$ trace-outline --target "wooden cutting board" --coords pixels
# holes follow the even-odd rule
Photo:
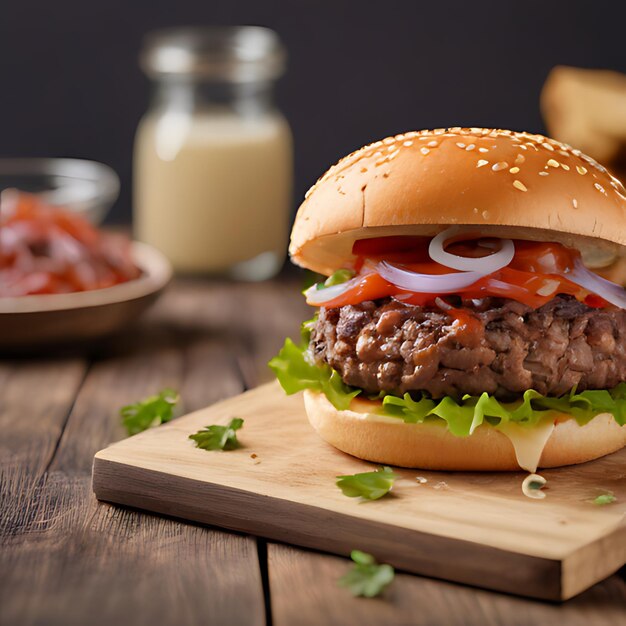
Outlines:
[[[568,599],[618,570],[626,561],[626,450],[591,463],[562,469],[541,471],[548,481],[545,500],[531,500],[520,492],[524,473],[450,473],[402,470],[391,494],[371,503],[345,497],[335,485],[335,475],[367,471],[375,466],[341,453],[320,440],[307,422],[301,396],[286,397],[274,382],[114,444],[95,455],[92,486],[99,499],[344,555],[357,548],[373,554],[380,560],[406,571],[502,591],[552,600]],[[224,423],[236,416],[246,420],[238,434],[242,447],[232,451],[206,451],[195,448],[188,435],[209,424]],[[592,503],[600,488],[613,491],[619,501],[602,507]],[[415,477],[424,476],[428,482],[420,484]]]

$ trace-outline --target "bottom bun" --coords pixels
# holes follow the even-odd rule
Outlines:
[[[469,437],[456,437],[449,432],[444,421],[438,419],[419,424],[408,424],[399,419],[371,414],[373,403],[354,399],[350,410],[337,410],[323,394],[306,390],[304,394],[305,407],[310,422],[322,439],[342,451],[359,458],[377,463],[422,469],[460,471],[520,471],[514,448],[509,438],[490,425],[481,425]],[[571,416],[565,414],[560,418],[546,443],[540,458],[539,467],[549,468],[586,462],[617,451],[626,445],[626,426],[620,427],[609,413],[598,415],[584,426],[579,426]]]

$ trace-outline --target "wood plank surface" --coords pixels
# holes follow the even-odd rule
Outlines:
[[[138,328],[84,350],[49,353],[43,357],[0,359],[0,625],[13,626],[25,624],[233,624],[261,624],[267,615],[278,626],[306,624],[551,624],[560,622],[596,626],[619,623],[626,605],[625,575],[615,575],[562,606],[401,574],[380,600],[354,599],[334,582],[350,565],[347,559],[269,542],[267,562],[264,544],[242,536],[95,502],[89,488],[89,464],[95,449],[123,437],[115,411],[120,404],[157,391],[160,384],[180,385],[187,412],[270,379],[265,363],[288,335],[295,336],[300,322],[311,315],[299,293],[299,279],[281,278],[254,286],[179,279]],[[266,608],[259,581],[269,576],[271,599]]]
[[[417,483],[415,470],[399,470],[392,497],[366,504],[344,496],[334,485],[335,475],[367,471],[373,465],[346,455],[325,444],[309,426],[300,395],[287,397],[274,382],[118,443],[97,453],[94,468],[94,489],[98,498],[333,552],[346,555],[354,548],[370,551],[401,569],[480,586],[543,598],[559,599],[571,597],[620,568],[626,561],[626,485],[618,478],[626,462],[626,450],[585,465],[544,471],[551,494],[543,501],[528,499],[521,492],[522,473],[466,473],[418,472],[428,479],[427,485]],[[207,424],[224,423],[236,415],[246,421],[240,435],[242,447],[227,453],[198,450],[187,437]],[[590,501],[597,487],[610,488],[618,497],[618,503],[599,508]]]
[[[626,584],[617,575],[563,604],[531,601],[522,598],[397,572],[393,582],[380,597],[372,599],[355,598],[345,589],[337,587],[337,580],[351,568],[346,559],[303,550],[280,544],[270,544],[268,548],[272,613],[275,626],[316,626],[320,624],[351,626],[374,626],[384,624],[466,626],[518,626],[563,624],[569,626],[615,626],[624,621]]]
[[[24,410],[35,433],[39,423],[62,437],[36,494],[15,505],[20,514],[2,534],[0,553],[0,621],[4,624],[199,624],[214,623],[261,624],[265,622],[264,600],[255,539],[99,504],[91,495],[90,478],[93,452],[110,441],[124,437],[116,411],[119,406],[152,393],[166,385],[184,390],[187,406],[192,409],[241,390],[242,386],[232,344],[210,328],[178,327],[178,298],[175,291],[169,293],[150,321],[139,330],[101,346],[80,389],[64,429],[48,427],[46,414],[31,410],[34,384],[22,387]],[[71,407],[71,387],[57,375],[49,380],[51,398],[59,387],[65,389]],[[23,445],[15,448],[19,455],[32,456],[32,443],[25,435]],[[187,307],[186,314],[194,316],[193,307]],[[12,394],[21,391],[13,384]],[[64,421],[68,417],[59,409]]]

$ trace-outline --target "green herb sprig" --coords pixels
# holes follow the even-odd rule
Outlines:
[[[206,450],[232,450],[240,446],[235,432],[243,426],[244,420],[240,418],[234,418],[226,425],[211,425],[207,426],[196,433],[188,436],[195,442],[196,447]]]
[[[609,491],[602,492],[593,499],[593,503],[596,505],[602,506],[606,505],[611,504],[617,501],[617,498],[613,492]]]
[[[355,564],[352,570],[339,579],[338,584],[339,586],[348,588],[354,596],[359,596],[371,598],[378,595],[393,581],[395,574],[394,568],[387,564],[378,564],[372,555],[363,552],[358,550],[351,551],[351,559]]]
[[[174,410],[180,399],[179,393],[167,387],[159,393],[132,404],[122,407],[119,412],[122,419],[122,423],[126,430],[129,436],[170,421],[174,415]]]
[[[397,477],[390,468],[385,466],[375,471],[355,474],[351,475],[337,476],[336,484],[347,497],[360,497],[369,500],[376,500],[382,497],[388,493],[392,487],[394,482]]]

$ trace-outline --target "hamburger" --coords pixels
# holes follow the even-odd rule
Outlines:
[[[303,293],[317,313],[303,325],[301,343],[288,340],[270,365],[287,394],[304,391],[305,410],[312,425],[323,439],[345,453],[377,463],[436,470],[528,470],[582,463],[619,450],[626,444],[626,290],[589,267],[613,265],[626,255],[626,189],[603,166],[574,148],[538,134],[481,128],[453,128],[404,133],[375,142],[338,161],[311,187],[297,213],[291,236],[290,253],[293,262],[323,276]]]

